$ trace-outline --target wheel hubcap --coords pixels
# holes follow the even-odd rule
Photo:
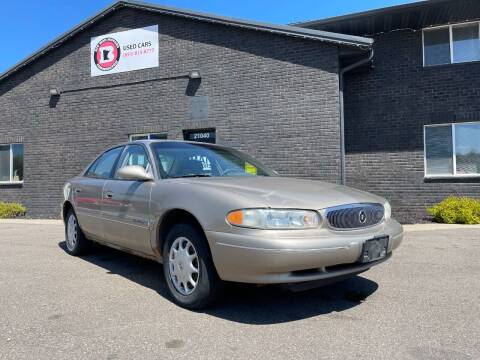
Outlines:
[[[73,251],[77,243],[77,222],[74,215],[71,215],[68,220],[67,227],[67,246],[70,251]]]
[[[185,237],[180,237],[175,240],[170,248],[169,257],[169,267],[170,279],[176,290],[183,295],[188,295],[192,293],[197,286],[199,278],[199,265],[198,256],[195,248],[191,242]]]

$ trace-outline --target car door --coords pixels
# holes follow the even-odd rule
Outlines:
[[[125,147],[116,147],[105,152],[96,159],[88,169],[83,176],[75,180],[72,184],[74,207],[81,228],[87,237],[97,240],[101,240],[104,238],[103,233],[103,225],[101,219],[103,188],[107,179],[113,176],[113,171],[115,170],[117,162],[124,148]]]
[[[150,195],[152,187],[154,183],[150,181],[132,181],[119,179],[116,175],[106,182],[103,191],[102,216],[104,219],[104,229],[106,240],[110,243],[147,254],[152,254],[152,249],[150,241]],[[117,170],[125,166],[136,165],[142,166],[148,171],[152,171],[151,167],[152,163],[149,158],[148,152],[144,146],[140,144],[133,144],[127,146],[121,157],[117,167]]]

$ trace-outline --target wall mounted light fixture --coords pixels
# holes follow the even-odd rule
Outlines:
[[[59,89],[55,88],[50,88],[49,92],[51,97],[55,96],[59,96],[60,94],[60,93]]]
[[[190,71],[188,75],[189,79],[193,80],[196,79],[201,79],[201,75],[199,71],[197,70],[194,70]]]

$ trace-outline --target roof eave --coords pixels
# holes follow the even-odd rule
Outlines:
[[[88,18],[73,28],[62,34],[53,40],[42,47],[31,55],[25,58],[14,65],[1,74],[0,75],[0,81],[3,81],[4,79],[28,64],[34,61],[38,58],[42,56],[47,52],[59,46],[70,38],[74,36],[85,29],[90,26],[99,19],[105,16],[116,9],[122,2],[118,2],[103,9],[96,14]]]
[[[291,26],[302,27],[300,28],[307,27],[305,28],[311,27],[331,24],[343,21],[356,20],[361,18],[397,12],[411,10],[425,6],[431,5],[437,3],[446,2],[452,0],[424,0],[411,3],[404,4],[366,11],[338,16],[321,19],[298,22],[290,24]]]
[[[179,16],[193,19],[255,30],[268,31],[279,34],[329,42],[340,45],[349,46],[363,46],[368,47],[373,44],[373,40],[368,38],[319,30],[307,29],[300,27],[267,23],[256,21],[246,20],[194,11],[186,10],[173,7],[156,5],[134,0],[122,0],[118,2],[131,7],[144,8],[147,10],[156,10],[162,13],[174,16]]]

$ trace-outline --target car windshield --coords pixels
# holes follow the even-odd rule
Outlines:
[[[201,144],[174,142],[160,142],[151,144],[152,146],[162,178],[206,177],[247,176],[276,176],[275,172],[267,168],[251,157],[239,151],[233,149],[206,144]]]

